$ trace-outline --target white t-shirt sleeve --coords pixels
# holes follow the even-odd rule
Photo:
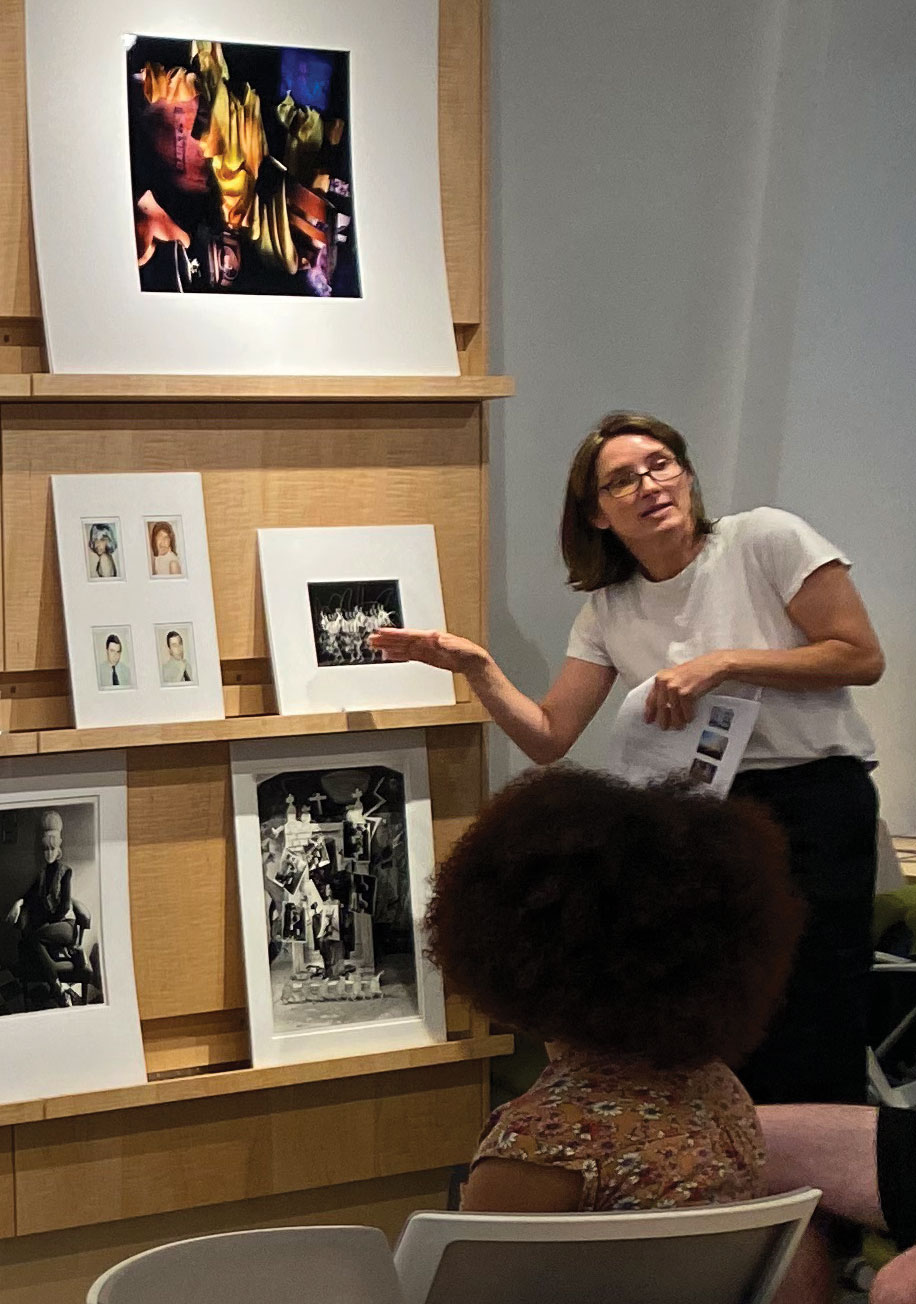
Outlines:
[[[779,595],[784,604],[788,604],[796,595],[804,582],[815,570],[831,561],[839,561],[845,566],[851,566],[849,558],[800,517],[783,510],[769,507],[760,507],[748,513],[745,522],[745,543],[757,558],[764,574]]]
[[[601,630],[601,625],[595,609],[597,594],[592,594],[583,605],[570,631],[566,656],[595,664],[614,668]]]

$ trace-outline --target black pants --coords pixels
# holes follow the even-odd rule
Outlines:
[[[800,766],[739,773],[732,788],[733,796],[750,797],[764,804],[789,835],[791,867],[796,887],[807,903],[807,918],[782,1006],[775,1015],[766,1038],[737,1074],[756,1103],[823,1102],[864,1103],[866,1090],[866,985],[872,954],[870,934],[876,865],[875,847],[877,802],[875,790],[864,764],[851,757],[831,757]]]

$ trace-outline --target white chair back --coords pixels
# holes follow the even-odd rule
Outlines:
[[[406,1304],[614,1304],[767,1304],[775,1293],[822,1192],[809,1188],[743,1203],[661,1211],[544,1215],[502,1215],[471,1213],[417,1213],[408,1219],[395,1250],[395,1263]]]
[[[164,1245],[134,1256],[108,1270],[90,1288],[86,1304],[260,1304],[293,1304],[298,1301],[320,1304],[403,1304],[388,1242],[381,1229],[352,1226],[271,1228],[214,1235]]]

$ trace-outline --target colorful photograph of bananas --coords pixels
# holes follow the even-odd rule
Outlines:
[[[354,218],[349,129],[349,58],[346,52],[129,36],[127,62],[130,155],[138,271],[141,290],[149,292],[246,294],[357,298],[361,293]]]

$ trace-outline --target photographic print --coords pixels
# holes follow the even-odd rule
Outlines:
[[[140,290],[148,292],[359,298],[360,292],[350,140],[349,53],[343,50],[243,44],[221,40],[217,32],[200,32],[201,38],[189,41],[137,34],[127,38],[126,68],[133,211]]]
[[[735,713],[734,709],[720,705],[714,705],[710,708],[709,723],[712,727],[726,732],[730,729]]]
[[[96,801],[0,807],[0,1016],[100,1003],[104,1000],[99,880],[98,814]]]
[[[147,519],[145,523],[148,540],[148,551],[149,571],[151,578],[176,578],[185,576],[184,560],[185,552],[182,526],[180,516],[163,519]]]
[[[92,636],[98,683],[100,691],[126,689],[135,687],[133,667],[133,650],[130,626],[101,626],[93,628]]]
[[[212,588],[202,482],[199,472],[51,475],[51,487],[75,723],[78,728],[222,719],[225,711]],[[118,582],[87,582],[87,558],[114,565]],[[89,551],[90,537],[97,552]]]
[[[107,580],[124,578],[123,559],[119,554],[120,522],[116,517],[109,520],[83,521],[83,526],[86,554],[87,576],[90,581]]]
[[[353,737],[348,752],[324,739],[310,742],[311,759],[302,754],[303,740],[296,740],[265,765],[277,743],[233,746],[233,781],[253,1047],[262,1063],[318,1057],[326,1053],[356,1053],[377,1046],[418,1044],[439,1039],[443,1025],[440,984],[423,955],[418,922],[425,908],[431,864],[431,838],[424,748],[415,746],[387,750],[376,740]]]
[[[132,964],[126,845],[126,778],[123,753],[96,753],[91,756],[0,760],[0,1063],[0,1103],[128,1085],[146,1081]]]
[[[717,770],[717,766],[697,758],[692,763],[688,773],[689,778],[702,783],[709,784],[713,782],[716,776]]]
[[[440,191],[438,120],[439,7],[435,0],[348,0],[347,5],[291,5],[285,0],[159,0],[25,1],[29,160],[37,264],[50,369],[56,373],[239,376],[458,376],[460,372],[447,282]],[[61,145],[76,123],[79,147]]]
[[[431,525],[400,526],[279,528],[258,530],[259,564],[275,686],[280,714],[450,704],[456,701],[451,673],[425,665],[387,661],[367,643],[371,632],[384,627],[446,628],[434,529]]]
[[[192,685],[197,683],[195,650],[192,625],[187,623],[170,623],[157,625],[155,631],[161,683],[166,687]]]
[[[697,752],[718,761],[724,754],[729,742],[728,737],[709,729],[703,729],[697,747]]]
[[[398,580],[388,580],[329,583],[309,583],[307,587],[318,666],[370,665],[383,663],[382,654],[370,646],[368,640],[370,634],[382,628],[404,626]]]

